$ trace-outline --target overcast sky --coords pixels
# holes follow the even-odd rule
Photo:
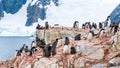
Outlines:
[[[81,24],[87,21],[94,22],[99,23],[97,22],[104,21],[109,14],[114,10],[112,9],[115,9],[120,2],[120,0],[61,0],[60,2],[60,6],[56,7],[52,4],[48,7],[47,12],[47,19],[43,21],[39,20],[39,23],[43,25],[44,27],[44,22],[47,21],[52,25],[58,23],[61,25],[66,26],[72,26],[74,21],[76,20],[80,22],[80,27],[81,25]],[[26,7],[28,4],[27,2],[26,5],[24,5],[20,11],[14,15],[9,14],[5,14],[5,16],[0,22],[0,30],[1,36],[12,35],[27,35],[29,32],[30,34],[34,32],[35,28],[35,26],[27,27],[24,26],[27,18],[26,17]]]

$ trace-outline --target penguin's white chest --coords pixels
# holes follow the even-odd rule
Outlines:
[[[92,39],[93,37],[92,33],[89,33],[88,36],[88,40]]]
[[[65,54],[69,52],[69,48],[68,45],[64,45],[63,50],[64,55]]]

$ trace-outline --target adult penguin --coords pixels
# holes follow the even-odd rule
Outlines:
[[[25,53],[30,52],[29,47],[28,49],[28,45],[27,47],[26,45],[24,49]]]
[[[99,29],[102,29],[103,26],[101,22],[99,24]]]
[[[53,56],[54,55],[56,54],[56,48],[58,41],[58,40],[57,38],[55,42],[53,42],[51,50]]]
[[[79,26],[79,22],[77,21],[75,21],[73,25],[73,28],[78,28]]]
[[[45,29],[49,29],[49,25],[48,22],[45,22]]]
[[[64,45],[69,45],[70,43],[70,41],[68,37],[65,37],[65,41]]]
[[[63,54],[65,54],[65,55],[69,53],[69,46],[68,45],[64,45],[63,48]]]
[[[21,56],[21,54],[20,50],[16,50],[15,55],[15,57],[20,56]]]
[[[22,44],[24,45],[21,47],[19,51],[22,53],[26,44]]]
[[[91,41],[93,39],[94,33],[95,32],[91,31],[89,33],[88,31],[88,36],[87,37],[88,41]]]
[[[82,24],[82,29],[85,29],[85,24]]]
[[[75,36],[75,40],[81,40],[81,34],[79,34]]]
[[[46,57],[50,57],[51,55],[51,48],[52,48],[49,44],[45,46],[43,50],[43,56]]]
[[[36,27],[37,30],[41,29],[41,27],[38,23]]]
[[[36,46],[35,41],[32,41],[31,46],[30,52],[30,56],[32,56],[32,55],[35,51]]]
[[[75,47],[71,47],[71,51],[70,52],[71,54],[75,54],[76,52],[76,51]]]

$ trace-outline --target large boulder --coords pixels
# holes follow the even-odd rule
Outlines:
[[[85,66],[85,64],[83,60],[81,59],[76,59],[74,62],[74,68],[80,68]]]
[[[120,57],[116,57],[114,58],[109,61],[109,65],[112,66],[120,66]]]
[[[46,58],[42,58],[40,59],[33,64],[33,68],[58,68],[58,64],[57,63],[58,59],[54,58],[50,59]]]
[[[105,63],[100,63],[93,65],[92,68],[107,68],[107,64]]]
[[[104,56],[104,50],[100,47],[96,46],[92,46],[83,44],[77,44],[80,45],[82,53],[82,55],[87,57],[91,59],[102,59]]]

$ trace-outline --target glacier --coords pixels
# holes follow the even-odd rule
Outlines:
[[[31,3],[30,1],[27,7],[27,16],[26,14],[27,20],[25,26],[30,26],[34,24],[32,23],[38,22],[38,18],[40,18],[42,20],[46,19],[46,14],[47,8],[44,8],[48,5],[50,5],[51,1],[57,6],[59,5],[59,0],[31,0]],[[3,16],[4,18],[4,12],[2,11],[5,11],[8,15],[9,13],[14,15],[15,14],[22,8],[22,6],[26,4],[27,0],[1,0],[0,3],[0,20]],[[40,4],[42,7],[39,7]]]
[[[120,23],[120,3],[112,12],[110,15],[111,23]]]
[[[111,23],[110,22],[111,25],[114,24],[120,23],[120,4],[118,4],[116,8],[109,14]],[[104,23],[104,26],[107,26],[108,22],[107,23],[107,18]]]

